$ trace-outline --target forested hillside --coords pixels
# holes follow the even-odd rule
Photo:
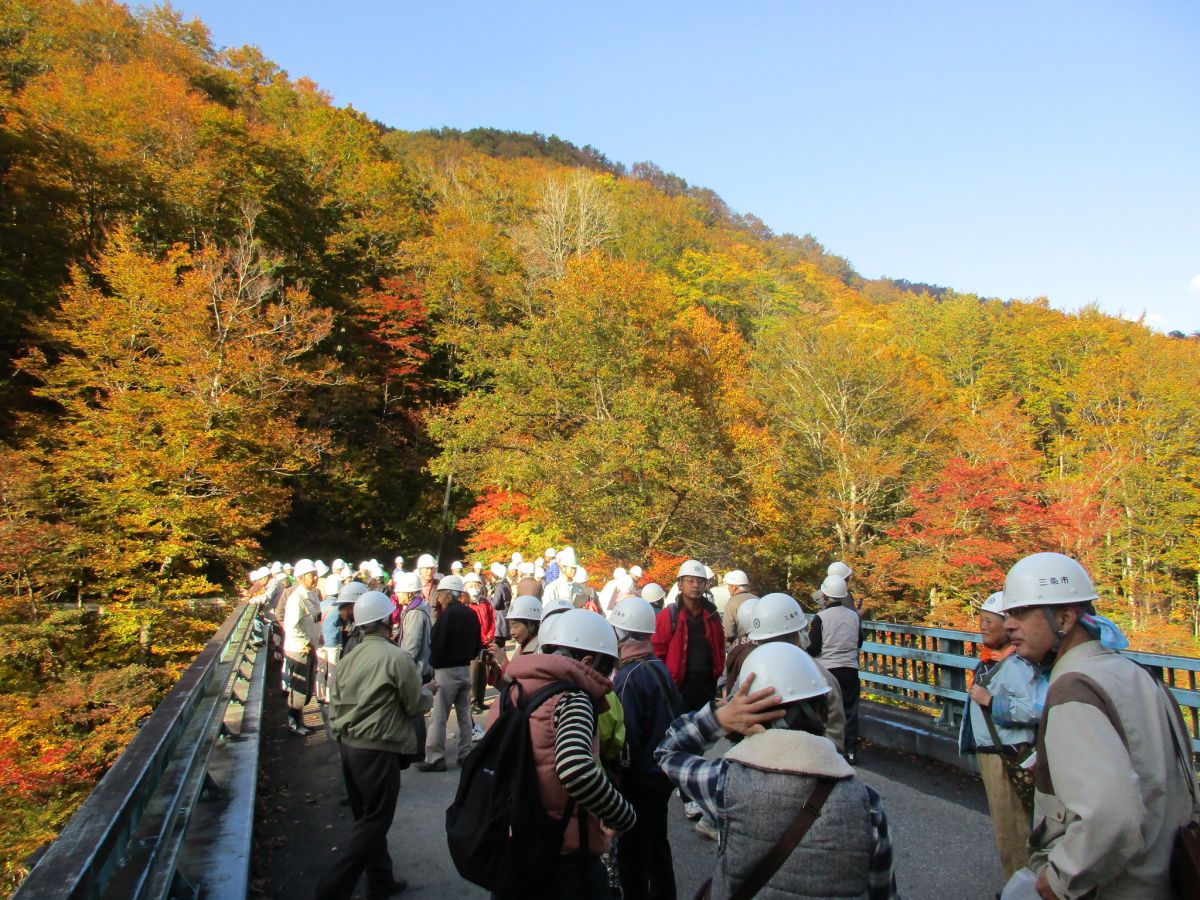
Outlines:
[[[1039,302],[1002,302],[904,282],[866,280],[810,236],[781,235],[648,161],[627,167],[556,138],[499,131],[401,131],[332,104],[316,85],[283,72],[254,48],[216,49],[203,26],[164,8],[138,14],[103,0],[6,0],[0,6],[0,432],[0,586],[10,633],[0,657],[0,687],[46,731],[65,768],[98,724],[79,724],[53,711],[118,665],[149,666],[162,684],[195,640],[168,628],[170,651],[148,640],[171,602],[223,592],[263,557],[407,554],[440,546],[447,479],[452,487],[448,553],[534,552],[568,539],[590,561],[663,562],[684,554],[750,571],[756,584],[805,596],[832,555],[854,565],[869,615],[892,620],[967,625],[966,604],[996,590],[1008,565],[1030,550],[1057,549],[1080,558],[1099,579],[1105,606],[1143,648],[1189,651],[1196,627],[1200,531],[1200,344],[1089,310],[1070,316]],[[58,812],[24,828],[26,850],[55,825],[67,777],[21,782],[40,753],[0,735],[0,784]],[[126,616],[120,628],[100,624],[52,603],[98,600]],[[135,727],[107,681],[109,719]],[[85,652],[102,629],[105,654]]]

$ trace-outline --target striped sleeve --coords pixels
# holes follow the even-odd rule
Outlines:
[[[883,808],[881,796],[873,789],[866,785],[869,800],[870,816],[874,833],[875,845],[870,857],[868,876],[868,895],[871,900],[896,900],[899,896],[896,885],[893,868],[893,853],[888,828],[887,818]]]
[[[602,771],[592,749],[596,725],[594,708],[590,699],[583,691],[568,691],[554,709],[555,743],[555,771],[566,791],[580,805],[599,818],[604,825],[617,832],[627,832],[636,823],[636,815],[632,808]]]

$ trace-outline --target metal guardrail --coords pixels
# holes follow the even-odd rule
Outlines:
[[[967,694],[967,673],[975,668],[981,643],[978,633],[871,621],[863,621],[864,639],[860,652],[860,676],[864,692],[876,697],[925,710],[936,716],[936,727],[957,732]],[[1200,659],[1124,650],[1123,655],[1136,662],[1169,687],[1179,705],[1192,740],[1193,752],[1200,753],[1200,691],[1197,687]]]
[[[258,751],[258,730],[267,650],[255,648],[257,606],[242,603],[225,621],[72,818],[14,894],[15,900],[150,898],[245,895],[248,878]],[[194,880],[185,875],[194,855],[212,859],[196,866]],[[193,841],[188,835],[195,825],[208,829],[204,841]],[[216,772],[228,777],[224,786],[215,782]],[[241,697],[235,688],[246,681]]]

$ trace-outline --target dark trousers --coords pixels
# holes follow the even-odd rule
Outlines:
[[[709,673],[697,674],[687,673],[680,688],[683,702],[683,712],[693,712],[699,710],[714,698],[716,687],[716,678]]]
[[[286,653],[283,665],[283,675],[287,693],[287,703],[289,710],[298,713],[312,700],[315,684],[314,652],[310,651],[303,653]]]
[[[560,856],[554,873],[547,881],[537,883],[536,888],[508,894],[491,893],[492,900],[528,900],[533,897],[542,900],[608,900],[611,896],[606,869],[598,857],[593,855],[582,855],[577,852]]]
[[[341,844],[336,856],[317,883],[314,896],[318,900],[344,900],[351,896],[361,874],[366,873],[367,881],[366,897],[385,896],[394,878],[387,842],[387,837],[396,809],[401,777],[401,758],[399,754],[386,751],[358,749],[340,746],[342,768],[352,813],[355,820],[351,833]]]
[[[676,889],[671,848],[669,843],[667,814],[670,791],[670,785],[627,776],[622,782],[620,790],[637,814],[637,824],[617,840],[617,864],[625,900],[676,900]]]
[[[470,670],[472,706],[483,707],[487,684],[486,683],[487,669],[486,664],[480,657],[471,661],[469,671]]]
[[[686,673],[680,691],[683,702],[682,713],[694,712],[699,710],[714,699],[716,688],[716,678],[709,673]],[[690,802],[691,797],[680,788],[680,796],[684,803]]]
[[[845,718],[845,750],[847,754],[856,752],[859,732],[858,711],[860,692],[860,684],[859,669],[850,667],[837,667],[829,670],[839,685],[842,695],[842,701]]]

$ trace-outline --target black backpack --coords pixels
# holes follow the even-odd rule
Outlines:
[[[530,715],[545,701],[577,686],[564,681],[545,686],[527,697],[519,682],[500,694],[500,713],[464,763],[453,804],[446,811],[446,836],[451,857],[462,878],[495,892],[528,891],[538,878],[534,873],[552,874],[559,857],[565,828],[575,810],[574,800],[570,798],[562,819],[552,818],[543,807],[538,788],[537,771],[530,732]]]

